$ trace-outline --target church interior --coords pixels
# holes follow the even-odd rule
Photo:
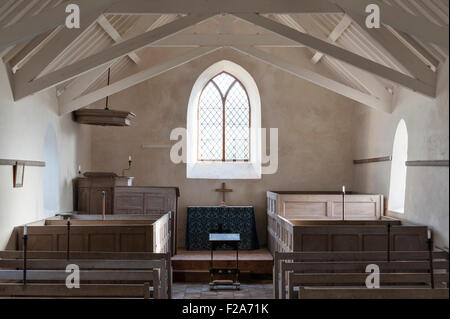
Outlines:
[[[0,298],[274,299],[448,299],[449,262],[449,0],[183,0],[73,0],[0,0]]]

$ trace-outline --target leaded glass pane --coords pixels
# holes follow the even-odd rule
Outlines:
[[[200,160],[222,160],[223,154],[223,102],[220,94],[215,85],[211,82],[204,89],[200,98],[199,107],[199,135],[198,156]]]
[[[222,96],[225,96],[228,90],[232,84],[236,79],[227,73],[222,73],[214,77],[213,81],[216,83],[220,90],[222,94]]]
[[[214,77],[205,87],[200,97],[198,115],[198,138],[198,160],[216,160],[220,161],[225,160],[230,161],[234,160],[239,161],[250,159],[250,107],[247,94],[243,86],[234,77],[227,73],[223,72]]]
[[[228,93],[225,104],[225,160],[249,160],[249,122],[250,124],[249,103],[246,92],[240,83],[236,82]]]

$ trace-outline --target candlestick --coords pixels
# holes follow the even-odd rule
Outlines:
[[[23,245],[23,284],[26,285],[27,279],[27,240],[28,238],[26,230],[27,230],[27,226],[24,226]]]
[[[106,212],[105,213],[106,207],[106,192],[104,191],[103,190],[101,194],[102,198],[102,220],[105,220],[105,216]]]
[[[431,288],[433,289],[435,288],[434,277],[434,272],[433,253],[433,241],[431,237],[431,232],[432,231],[428,230],[430,236],[427,241],[429,254],[429,260],[430,278]]]
[[[69,260],[70,258],[70,225],[71,227],[70,217],[68,217],[67,224],[67,252],[66,259]]]
[[[132,165],[132,159],[131,154],[128,158],[128,168],[123,169],[122,172],[122,176],[125,176],[125,171],[127,171],[131,169]]]
[[[387,225],[387,261],[390,262],[391,260],[391,243],[390,245],[391,239],[391,228],[392,226],[389,222]]]

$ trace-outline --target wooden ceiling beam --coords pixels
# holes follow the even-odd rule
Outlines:
[[[110,14],[123,14],[128,15],[133,14],[137,15],[148,14],[172,14],[176,13],[195,14],[246,13],[331,13],[342,12],[342,9],[324,0],[250,0],[187,0],[154,0],[150,1],[146,0],[128,0],[115,4],[105,11]]]
[[[249,46],[272,47],[304,47],[304,45],[297,42],[279,36],[274,34],[178,34],[154,43],[150,47],[187,47],[210,46],[238,46],[245,45]]]
[[[62,115],[76,110],[89,105],[106,97],[114,94],[166,72],[200,57],[215,51],[220,48],[206,47],[200,47],[192,50],[164,63],[154,66],[118,81],[95,91],[82,96],[66,104],[60,106],[60,114]]]
[[[125,41],[103,51],[88,57],[45,75],[28,83],[21,83],[21,86],[16,86],[14,97],[17,100],[29,95],[57,85],[74,78],[111,61],[124,56],[130,53],[145,47],[152,43],[160,40],[184,30],[211,17],[208,13],[201,15],[191,15],[184,17],[162,26],[154,30],[146,32],[134,38]]]
[[[296,41],[325,54],[369,72],[413,90],[419,92],[428,96],[435,97],[436,93],[435,87],[397,71],[380,64],[372,61],[349,51],[304,33],[298,31],[265,17],[255,14],[236,14],[236,16],[243,20],[261,27],[278,34],[289,39]]]
[[[32,38],[42,33],[46,32],[64,24],[67,16],[65,11],[68,4],[76,4],[80,6],[80,11],[86,16],[95,11],[100,10],[104,10],[114,3],[121,1],[122,0],[98,0],[94,1],[90,0],[72,0],[68,1],[65,1],[53,8],[46,10],[35,16],[29,16],[14,24],[0,30],[0,51],[10,46]]]
[[[338,39],[352,23],[352,19],[347,15],[344,15],[344,16],[329,35],[327,40],[331,43],[335,43]],[[316,52],[314,56],[313,56],[311,60],[313,64],[315,64],[319,62],[324,55],[324,54],[320,52]]]
[[[40,50],[58,33],[59,29],[54,29],[56,30],[49,31],[41,34],[37,36],[28,42],[24,42],[26,45],[19,51],[10,58],[6,61],[10,62],[13,73],[16,73],[18,69],[24,66],[28,60],[35,54]],[[22,46],[22,42],[21,44],[15,46]]]
[[[375,96],[365,93],[351,87],[307,69],[294,65],[263,51],[256,48],[246,47],[236,47],[235,49],[243,53],[291,74],[341,95],[363,104],[385,112],[391,113],[392,111],[391,105],[386,103]]]
[[[449,48],[449,26],[440,26],[434,23],[422,16],[418,15],[413,15],[404,10],[399,9],[398,7],[389,5],[378,0],[329,0],[330,3],[337,5],[344,9],[347,12],[351,11],[365,18],[367,16],[366,7],[370,4],[375,4],[379,6],[380,10],[380,18],[381,22],[406,33],[416,36],[423,41],[441,46],[447,49]]]
[[[22,68],[18,69],[15,75],[15,86],[14,91],[20,93],[21,91],[25,91],[32,81],[36,80],[44,70],[49,68],[53,61],[59,56],[75,41],[93,24],[94,24],[101,13],[102,12],[98,11],[84,18],[83,25],[80,29],[70,29],[60,26],[55,36],[42,48],[33,55]]]
[[[67,104],[75,98],[79,96],[87,90],[94,82],[120,59],[116,59],[109,62],[79,76],[66,87],[61,94],[58,95],[58,99],[59,105],[63,105]],[[143,17],[138,20],[134,27],[125,33],[123,37],[126,40],[133,38],[144,32],[147,32],[159,27],[176,19],[176,15],[166,15],[159,17],[153,21],[147,17]]]
[[[112,38],[115,43],[119,43],[124,41],[124,40],[117,30],[114,27],[107,19],[104,15],[102,15],[98,18],[97,22],[108,35]],[[132,52],[128,54],[128,56],[134,63],[139,64],[141,61],[140,57],[134,52]]]
[[[384,26],[378,29],[368,29],[365,25],[365,19],[351,12],[347,13],[364,32],[391,56],[395,60],[395,64],[399,64],[413,76],[424,83],[431,87],[436,87],[436,74],[419,58],[407,47],[391,32]]]
[[[407,47],[420,59],[425,63],[428,68],[434,72],[436,71],[440,63],[440,61],[420,43],[416,39],[412,37],[408,34],[403,32],[398,32],[394,29],[389,27],[391,32]]]
[[[373,74],[360,69],[349,64],[343,63],[336,59],[330,58],[324,55],[324,58],[328,58],[326,62],[339,76],[353,85],[364,90],[369,93],[375,96],[380,100],[384,102],[389,106],[392,102],[393,95],[387,90],[386,85],[375,76]],[[332,39],[326,38],[324,33],[320,32],[313,20],[308,17],[301,17],[301,19],[295,19],[288,15],[277,15],[277,20],[298,31],[309,34],[314,37],[324,41],[331,41]],[[313,53],[317,51],[311,50]]]

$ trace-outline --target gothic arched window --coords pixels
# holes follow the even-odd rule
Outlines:
[[[208,81],[201,93],[198,105],[198,140],[197,157],[198,161],[220,161],[224,162],[233,161],[250,161],[250,145],[251,111],[249,97],[246,90],[239,80],[232,75],[226,72],[221,72]]]
[[[406,184],[407,170],[406,163],[408,156],[408,133],[405,121],[402,119],[399,123],[395,134],[393,148],[391,168],[390,188],[389,195],[388,209],[393,212],[404,213],[405,204]]]

